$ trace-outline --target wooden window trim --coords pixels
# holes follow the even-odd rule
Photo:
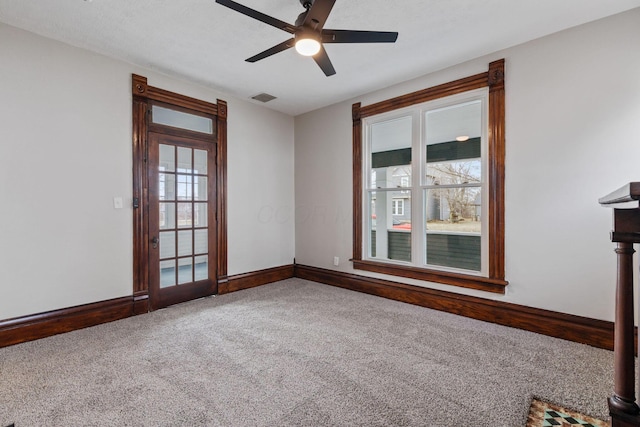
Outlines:
[[[148,225],[144,220],[144,212],[148,209],[146,191],[148,187],[146,170],[144,164],[148,149],[147,134],[155,125],[149,123],[148,111],[153,104],[210,117],[215,120],[217,129],[216,138],[217,196],[217,283],[225,285],[228,279],[227,262],[227,107],[226,101],[218,99],[216,104],[182,95],[148,85],[146,77],[132,74],[133,118],[133,197],[134,201],[133,222],[133,248],[134,254],[133,277],[134,313],[146,312],[148,308],[148,260],[146,255],[148,251]],[[196,134],[199,138],[206,137],[206,134],[185,130],[175,129],[168,132],[180,137]]]
[[[352,105],[353,141],[353,267],[357,269],[468,288],[504,294],[507,283],[505,279],[504,225],[505,132],[505,90],[504,81],[505,75],[504,58],[489,64],[488,71],[429,88],[403,95],[366,106],[356,103]],[[488,127],[488,182],[489,218],[488,222],[489,252],[489,266],[488,277],[455,273],[438,270],[365,260],[362,259],[363,225],[363,196],[362,119],[368,117],[480,88],[489,88]]]

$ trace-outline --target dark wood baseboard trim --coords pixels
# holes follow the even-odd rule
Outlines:
[[[611,322],[497,301],[389,281],[347,273],[295,264],[295,277],[301,278],[408,303],[493,323],[525,330],[610,350],[613,350],[613,334],[614,326]]]
[[[609,350],[613,350],[613,323],[611,322],[470,296],[405,284],[353,274],[296,264],[277,267],[231,276],[218,284],[218,293],[223,294],[254,287],[294,277],[301,278],[438,310],[577,342]],[[27,316],[0,321],[0,348],[92,326],[148,312],[148,295],[142,292],[135,295]]]
[[[0,348],[34,340],[126,318],[132,316],[147,313],[150,308],[148,291],[140,291],[131,296],[103,301],[5,320],[0,320]],[[218,284],[218,290],[220,294],[232,292],[294,277],[294,265],[287,265],[223,278]]]
[[[133,298],[133,315],[137,315],[141,314],[148,313],[150,309],[149,296],[148,291],[144,290],[146,291],[141,291],[134,293]]]
[[[0,321],[0,347],[8,346],[88,327],[129,317],[134,314],[134,301],[132,296],[128,296],[84,305],[10,319]]]
[[[294,277],[294,265],[286,265],[252,272],[229,276],[225,282],[218,282],[218,294],[224,294],[254,287]]]

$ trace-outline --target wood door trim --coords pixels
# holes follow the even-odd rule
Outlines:
[[[213,278],[219,283],[227,281],[227,115],[228,109],[226,101],[218,99],[216,104],[182,95],[148,85],[146,77],[132,74],[133,128],[133,250],[133,295],[136,303],[134,310],[135,314],[147,312],[149,308],[148,246],[149,238],[148,225],[145,220],[148,209],[148,180],[146,168],[146,162],[148,154],[149,110],[152,103],[158,102],[210,116],[215,120],[217,128],[216,143],[217,216],[216,228],[217,240],[217,278]]]
[[[215,116],[219,115],[218,105],[201,100],[154,87],[147,84],[147,78],[136,74],[132,74],[132,94],[135,96],[157,101],[199,112]],[[226,118],[226,111],[223,111],[224,115]]]

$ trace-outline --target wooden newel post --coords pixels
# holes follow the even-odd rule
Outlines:
[[[635,308],[633,290],[634,275],[633,266],[634,243],[640,243],[640,207],[622,208],[620,204],[640,201],[640,182],[632,182],[599,200],[600,204],[607,206],[617,205],[613,212],[613,230],[611,234],[611,241],[617,243],[615,251],[617,255],[617,272],[615,305],[614,351],[614,394],[608,400],[613,427],[623,427],[640,426],[640,409],[636,401],[635,367],[634,312]]]
[[[615,306],[614,351],[614,394],[609,400],[609,405],[623,412],[633,414],[638,413],[638,407],[635,402],[635,372],[634,317],[633,278],[633,255],[635,251],[632,243],[619,242],[615,251],[618,259]]]

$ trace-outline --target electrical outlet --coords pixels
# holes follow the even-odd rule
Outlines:
[[[339,264],[339,257],[335,256],[333,262],[334,266],[338,266]]]

